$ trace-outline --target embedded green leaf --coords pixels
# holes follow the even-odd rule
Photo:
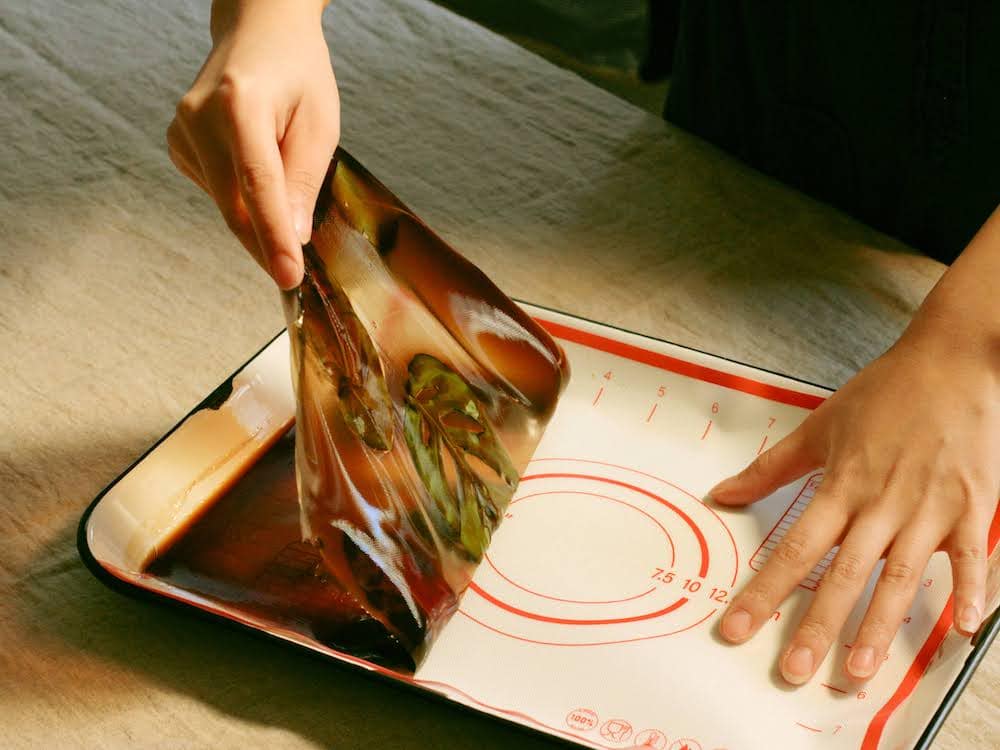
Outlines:
[[[484,415],[482,405],[470,385],[459,375],[439,360],[427,354],[417,354],[409,364],[404,413],[404,435],[417,471],[433,501],[432,518],[439,533],[473,560],[480,560],[519,479],[509,456]],[[470,464],[466,456],[473,456],[494,471],[500,481],[487,482]],[[445,450],[454,467],[455,480],[452,488],[444,464]]]

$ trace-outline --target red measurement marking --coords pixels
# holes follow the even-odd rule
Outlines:
[[[604,391],[604,387],[600,387],[592,403],[592,406],[596,406]]]
[[[712,420],[709,420],[702,436],[701,435],[701,440],[705,440],[707,436],[708,435],[713,423]]]
[[[822,476],[820,472],[810,477],[792,503],[786,510],[750,559],[749,565],[752,570],[760,571],[774,550],[787,532],[801,516],[820,484]],[[834,548],[823,558],[800,584],[804,588],[814,591],[818,589],[820,581],[835,556],[837,548]]]
[[[652,408],[649,413],[645,421],[648,423],[651,421],[657,409],[658,404],[653,404]]]
[[[827,683],[820,683],[825,687],[835,692],[843,694],[847,694],[847,691],[844,690]]]
[[[630,344],[542,318],[535,319],[555,337],[665,370],[773,401],[813,410],[825,401],[825,397],[759,382],[748,378],[690,362],[671,356],[652,351]]]
[[[757,454],[758,455],[759,455],[763,452],[766,445],[768,441],[768,437],[769,436],[765,435],[758,449]]]
[[[795,722],[798,726],[808,730],[815,733],[822,733],[824,730],[817,728],[806,725],[800,722]]]

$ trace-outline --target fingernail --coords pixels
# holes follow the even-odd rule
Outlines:
[[[727,486],[731,484],[731,478],[728,478],[714,485],[706,494],[706,499],[715,502],[720,502],[719,498],[722,497],[724,502]]]
[[[295,287],[300,283],[302,272],[300,265],[295,259],[288,255],[283,253],[275,256],[271,259],[271,274],[275,281],[282,289],[287,290]]]
[[[875,671],[875,652],[873,647],[869,646],[862,646],[853,648],[847,662],[848,671],[854,676],[862,678],[867,678]]]
[[[790,651],[784,661],[782,672],[785,679],[792,684],[802,684],[808,680],[814,669],[814,658],[811,649],[803,646],[799,646]]]
[[[971,634],[975,633],[978,629],[981,623],[981,616],[979,611],[975,605],[967,605],[960,613],[958,623],[959,627],[964,633]]]
[[[312,228],[310,219],[304,210],[295,210],[294,223],[296,233],[301,245],[305,245],[310,241]]]
[[[710,489],[707,494],[710,496],[714,496],[720,489],[724,489],[724,486],[728,483],[729,479],[728,478],[719,482]]]
[[[750,633],[752,625],[752,617],[748,611],[741,609],[735,609],[727,613],[723,619],[721,626],[722,635],[728,640],[733,641],[740,641],[747,637]]]

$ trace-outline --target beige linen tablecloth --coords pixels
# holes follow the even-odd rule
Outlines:
[[[207,49],[207,2],[46,2],[4,3],[0,16],[0,498],[0,747],[306,748],[550,747],[547,741],[347,672],[283,647],[159,606],[134,601],[106,590],[81,565],[73,545],[77,520],[92,497],[283,325],[276,292],[231,238],[208,200],[173,170],[164,151],[164,129]],[[325,18],[342,92],[344,144],[444,236],[518,297],[834,386],[890,344],[943,267],[747,169],[731,159],[481,28],[419,0],[335,3]],[[1000,650],[993,650],[937,742],[940,748],[1000,747]]]

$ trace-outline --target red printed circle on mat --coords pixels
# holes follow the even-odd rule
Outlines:
[[[532,460],[501,527],[462,604],[461,612],[469,619],[500,634],[535,643],[576,646],[615,643],[674,634],[702,624],[727,602],[738,567],[738,551],[729,529],[715,511],[675,484],[625,467],[593,461],[545,458]]]

